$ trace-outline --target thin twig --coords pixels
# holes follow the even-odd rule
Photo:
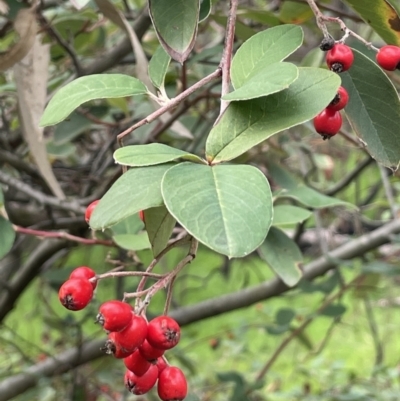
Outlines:
[[[148,124],[155,120],[163,114],[177,106],[185,99],[197,90],[217,78],[221,76],[221,70],[219,67],[217,70],[202,79],[174,98],[172,99],[159,109],[155,111],[148,116],[124,131],[117,136],[118,141],[122,146],[122,141],[124,137],[143,125]]]
[[[225,41],[223,53],[220,65],[222,72],[222,83],[221,98],[225,95],[229,93],[231,79],[230,74],[231,65],[235,30],[236,16],[238,4],[238,0],[230,0],[230,4],[226,32]],[[229,102],[221,99],[220,116],[225,111],[229,104]]]
[[[380,172],[386,196],[386,197],[388,201],[392,216],[393,220],[397,218],[397,214],[398,208],[396,204],[395,198],[391,184],[387,174],[387,171],[385,167],[378,163],[378,165]]]
[[[15,225],[13,225],[14,230],[19,233],[23,234],[30,235],[42,238],[53,238],[64,239],[75,242],[81,243],[87,245],[103,245],[113,247],[117,245],[112,241],[108,240],[94,239],[89,239],[76,236],[63,231],[58,232],[50,231],[45,231],[28,228],[23,227]]]

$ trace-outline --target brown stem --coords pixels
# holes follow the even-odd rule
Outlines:
[[[235,30],[236,16],[238,4],[238,0],[230,0],[230,5],[226,31],[224,49],[220,66],[222,70],[222,84],[221,97],[229,93],[230,83],[230,73],[232,57],[234,38],[235,34]],[[229,102],[221,99],[220,116],[225,111],[229,104]]]
[[[66,232],[60,231],[62,232],[45,231],[27,228],[15,225],[13,225],[14,230],[19,233],[28,235],[32,235],[37,237],[48,238],[53,238],[64,239],[75,242],[81,243],[87,245],[103,245],[112,247],[116,246],[113,241],[108,240],[94,239],[89,239],[75,236]]]
[[[171,100],[159,109],[155,111],[148,116],[124,131],[117,136],[118,141],[122,146],[122,141],[124,137],[143,125],[150,123],[168,111],[177,106],[185,99],[197,90],[215,79],[221,76],[221,70],[219,67],[217,70],[202,79],[187,89]]]

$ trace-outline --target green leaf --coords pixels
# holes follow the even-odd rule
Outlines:
[[[293,309],[287,308],[282,308],[277,311],[275,318],[276,323],[279,325],[286,325],[290,324],[296,315],[296,314]]]
[[[330,304],[332,305],[328,305],[326,308],[325,307],[321,313],[322,315],[330,317],[336,317],[340,316],[344,313],[345,313],[347,308],[344,305],[340,304]]]
[[[200,22],[206,19],[210,14],[212,5],[211,0],[201,0],[199,15],[199,22]]]
[[[154,257],[156,257],[167,245],[172,233],[173,229],[175,226],[176,221],[171,215],[165,207],[164,205],[160,207],[147,209],[144,213],[144,217],[146,230],[150,241],[152,250]]]
[[[260,256],[275,272],[287,286],[291,287],[297,284],[302,277],[302,273],[299,267],[303,260],[302,254],[296,243],[283,232],[275,227],[271,227],[267,237],[263,244],[259,247],[258,251]]]
[[[155,52],[150,60],[148,67],[149,75],[151,81],[156,88],[160,88],[164,86],[164,82],[166,74],[167,73],[171,58],[166,52],[162,46],[159,46]]]
[[[11,223],[2,216],[0,216],[0,259],[4,257],[11,249],[13,245],[15,238],[16,235]]]
[[[133,168],[129,170],[118,179],[102,198],[94,210],[90,220],[90,225],[92,229],[99,230],[109,227],[134,214],[151,207],[161,206],[163,203],[160,187],[162,178],[164,174],[174,164],[163,164],[163,165]]]
[[[282,225],[296,224],[304,221],[309,218],[312,214],[312,212],[306,209],[295,206],[289,205],[278,205],[274,206],[274,210],[273,225],[277,226]]]
[[[306,206],[316,209],[338,206],[342,206],[355,207],[355,206],[349,203],[340,200],[320,193],[313,189],[301,184],[297,187],[288,189],[284,189],[278,193],[278,197],[281,198],[286,198],[284,197],[292,198],[296,200]]]
[[[400,159],[400,138],[398,130],[400,123],[400,102],[396,89],[383,71],[373,61],[353,48],[355,59],[351,69],[347,72],[341,74],[343,85],[349,93],[349,102],[345,109],[346,114],[353,129],[360,138],[367,144],[366,148],[373,158],[385,166],[397,170]]]
[[[290,84],[294,82],[298,77],[298,69],[294,64],[282,62],[277,62],[279,63],[270,64],[261,69],[258,69],[256,74],[249,77],[242,86],[222,97],[223,100],[235,101],[251,99],[269,95],[283,90],[288,88]]]
[[[4,203],[4,196],[1,184],[0,187],[0,208],[3,207]]]
[[[381,36],[383,40],[389,44],[400,46],[400,20],[395,8],[391,5],[389,1],[383,0],[345,0],[345,2],[351,6],[364,20],[367,23]]]
[[[146,232],[143,232],[139,234],[120,234],[113,236],[113,241],[119,246],[124,249],[133,251],[137,251],[145,249],[149,249],[151,247],[148,236]]]
[[[114,236],[116,236],[122,234],[138,234],[139,232],[140,231],[144,229],[144,224],[137,213],[134,214],[124,219],[111,227],[112,232]]]
[[[94,99],[113,98],[137,95],[147,93],[147,88],[140,80],[123,74],[95,74],[78,78],[57,91],[48,104],[40,121],[40,126],[47,126],[56,124],[68,117],[77,107],[86,102]]]
[[[183,63],[189,55],[194,45],[197,33],[200,5],[200,0],[149,0],[150,15],[157,35],[161,44],[169,55],[178,62]]]
[[[215,163],[230,160],[240,155],[275,134],[283,130],[305,122],[313,118],[330,103],[336,93],[341,81],[339,76],[329,71],[317,68],[306,68],[299,68],[299,77],[288,89],[263,98],[239,102],[232,102],[222,116],[218,123],[211,131],[206,143],[206,150],[207,160]]]
[[[153,143],[151,144],[126,146],[118,149],[115,151],[114,156],[116,163],[128,166],[147,166],[161,164],[180,159],[187,160],[199,163],[205,163],[202,159],[197,156],[175,148],[159,143]]]
[[[231,73],[232,83],[235,89],[240,87],[251,77],[257,75],[260,70],[264,69],[267,65],[282,61],[300,47],[303,41],[303,31],[299,26],[291,25],[280,25],[261,32],[254,35],[243,44],[238,50],[232,60]]]
[[[169,211],[184,228],[197,239],[210,248],[229,257],[239,257],[246,256],[258,247],[265,239],[272,220],[272,200],[268,182],[263,174],[254,167],[246,165],[222,165],[212,166],[196,164],[186,162],[178,165],[169,170],[165,175],[162,182],[162,192],[165,204]]]

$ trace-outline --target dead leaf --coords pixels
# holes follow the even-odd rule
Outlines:
[[[0,14],[4,14],[4,15],[8,14],[9,8],[7,4],[4,0],[0,0]]]
[[[37,23],[33,6],[32,8],[23,8],[18,11],[14,24],[14,28],[20,39],[7,51],[0,55],[0,71],[5,71],[24,58],[32,47],[35,40],[37,29]]]
[[[39,127],[39,121],[43,113],[46,103],[47,89],[48,71],[50,60],[50,46],[47,44],[42,44],[39,36],[35,35],[33,45],[27,55],[19,62],[14,67],[14,77],[16,85],[18,101],[19,116],[22,129],[25,139],[29,146],[30,152],[36,163],[44,179],[51,189],[55,196],[61,199],[66,198],[53,172],[49,160],[43,135],[43,129]]]

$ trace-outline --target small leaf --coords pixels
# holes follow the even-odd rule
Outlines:
[[[155,52],[150,60],[148,67],[149,76],[151,81],[155,87],[160,88],[164,86],[164,82],[165,78],[171,58],[166,52],[162,46],[159,46]]]
[[[144,217],[146,230],[151,244],[153,255],[155,257],[166,247],[170,238],[174,227],[175,227],[176,221],[171,215],[168,211],[164,205],[160,207],[147,209],[144,213]]]
[[[398,94],[396,89],[383,71],[373,61],[353,48],[355,58],[351,69],[347,72],[341,74],[343,83],[349,94],[349,102],[345,110],[346,114],[353,129],[356,133],[367,145],[367,150],[373,158],[385,166],[397,170],[400,160],[400,138],[398,130],[400,123],[400,103]]]
[[[332,72],[318,68],[299,68],[299,78],[285,90],[263,98],[239,102],[231,102],[217,124],[211,131],[206,143],[207,161],[216,163],[233,159],[239,156],[271,136],[283,130],[305,122],[314,117],[330,103],[340,85],[340,77]]]
[[[199,15],[199,22],[201,22],[207,18],[210,14],[212,5],[211,0],[201,0]]]
[[[272,220],[272,200],[268,182],[263,174],[255,167],[244,165],[224,165],[210,166],[185,162],[178,165],[169,170],[165,175],[162,182],[162,192],[165,204],[169,211],[186,230],[201,242],[212,249],[229,257],[240,257],[248,255],[262,243],[266,236]]]
[[[13,245],[15,238],[16,235],[11,223],[2,216],[0,216],[0,259],[2,259],[11,249]]]
[[[322,315],[330,317],[336,317],[340,316],[345,313],[347,309],[344,305],[340,304],[330,304],[332,305],[328,305],[326,308],[325,307],[321,313]]]
[[[120,234],[113,236],[113,241],[120,247],[124,249],[133,251],[137,251],[145,249],[149,249],[151,246],[146,232],[138,234]]]
[[[232,61],[231,73],[232,83],[235,89],[241,87],[249,78],[258,74],[258,71],[264,69],[267,65],[282,61],[300,47],[303,41],[303,31],[299,26],[291,25],[281,25],[266,30],[256,34],[246,41],[239,49],[236,53]]]
[[[355,206],[351,204],[329,196],[320,193],[313,189],[301,184],[297,187],[293,188],[287,190],[285,189],[279,192],[278,197],[281,198],[286,198],[284,197],[292,198],[296,200],[306,206],[316,209],[338,206],[345,206],[354,208]]]
[[[100,201],[94,210],[90,220],[90,225],[92,229],[99,230],[109,227],[134,214],[151,207],[161,206],[163,203],[160,187],[162,178],[165,172],[171,168],[172,164],[157,165],[159,166],[142,167],[131,169],[121,176],[106,193]]]
[[[90,0],[71,0],[72,5],[78,10],[82,9],[82,8],[88,4]]]
[[[118,223],[112,226],[111,229],[114,236],[116,236],[122,234],[138,234],[139,232],[140,231],[144,229],[144,224],[137,213],[136,213],[124,219]]]
[[[275,272],[282,280],[287,285],[291,287],[297,284],[302,277],[302,273],[299,267],[303,260],[301,252],[296,243],[291,239],[282,231],[272,226],[267,237],[263,244],[259,247],[258,251],[260,256]]]
[[[194,45],[197,33],[199,17],[200,4],[200,0],[149,0],[150,15],[156,32],[161,44],[169,55],[178,62],[183,63],[189,55]]]
[[[283,90],[288,88],[290,84],[294,82],[298,77],[298,69],[294,64],[282,62],[267,65],[262,69],[258,69],[256,74],[249,77],[242,86],[222,97],[223,100],[235,101],[251,99],[269,95]]]
[[[266,330],[270,335],[274,335],[278,336],[290,330],[290,325],[288,324],[284,325],[268,325],[266,326]]]
[[[386,0],[345,0],[345,2],[351,6],[364,20],[367,23],[379,34],[383,40],[389,44],[400,46],[400,19],[394,7]]]
[[[147,166],[161,164],[173,161],[180,159],[187,160],[199,163],[205,163],[202,159],[197,156],[175,148],[159,143],[153,143],[151,144],[126,146],[118,149],[114,152],[114,158],[117,164],[132,166]]]
[[[290,324],[296,315],[296,314],[293,309],[287,308],[282,308],[277,311],[275,318],[276,323],[279,325],[286,325]]]
[[[147,93],[147,89],[143,83],[137,79],[124,74],[96,74],[88,76],[80,77],[60,89],[52,98],[46,108],[40,122],[40,126],[54,125],[68,117],[75,109],[85,102],[96,99],[125,97]]]
[[[312,214],[312,212],[306,209],[295,206],[289,205],[279,205],[274,207],[274,212],[273,225],[277,226],[280,225],[288,225],[300,223],[304,221],[309,218]]]

